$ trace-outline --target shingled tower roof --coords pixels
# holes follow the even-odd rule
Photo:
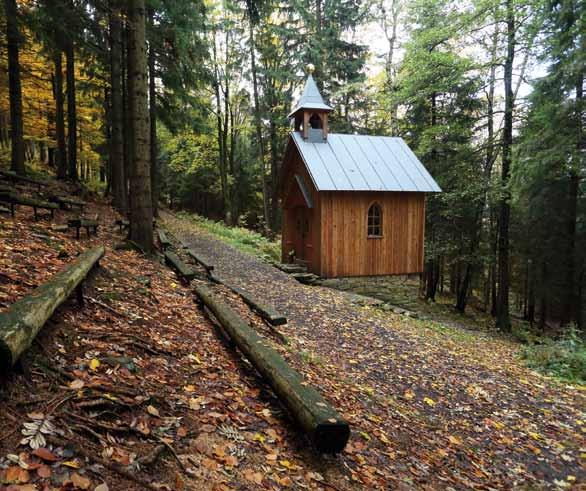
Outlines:
[[[300,111],[306,109],[314,109],[326,111],[331,111],[334,109],[325,103],[313,78],[311,74],[310,74],[307,79],[302,96],[294,110],[290,113],[288,117],[291,118]]]

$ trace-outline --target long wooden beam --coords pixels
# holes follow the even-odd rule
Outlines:
[[[104,246],[98,246],[87,251],[82,254],[62,271],[53,276],[50,280],[37,288],[29,295],[14,303],[7,311],[0,313],[0,370],[9,369],[32,343],[34,339],[45,323],[57,309],[83,281],[91,270],[105,254]]]
[[[287,318],[282,314],[278,312],[276,308],[272,305],[261,301],[246,290],[229,283],[212,272],[209,275],[210,279],[216,283],[222,284],[241,297],[246,304],[270,324],[274,326],[279,326],[287,323]]]
[[[201,284],[196,284],[193,289],[201,301],[212,313],[232,340],[269,384],[301,428],[307,433],[315,446],[322,453],[336,453],[342,451],[348,440],[350,433],[349,425],[323,397],[316,389],[304,382],[300,374],[287,364],[282,356],[270,346],[268,342],[247,325],[233,310],[215,296],[210,289]]]

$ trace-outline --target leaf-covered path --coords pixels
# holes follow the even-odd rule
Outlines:
[[[218,275],[273,304],[289,318],[285,334],[292,340],[289,348],[279,348],[292,364],[317,386],[351,423],[353,432],[349,445],[334,467],[350,475],[355,487],[402,489],[481,489],[522,487],[528,489],[581,487],[585,477],[585,394],[583,388],[568,386],[541,376],[523,367],[515,356],[516,344],[485,334],[458,330],[427,321],[419,321],[353,304],[347,295],[330,289],[302,285],[270,265],[241,252],[198,230],[193,223],[164,213],[165,225],[180,239],[214,264]]]

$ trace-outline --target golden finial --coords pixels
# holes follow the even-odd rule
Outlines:
[[[315,70],[315,66],[311,63],[309,63],[306,67],[306,69],[307,73],[311,75]]]

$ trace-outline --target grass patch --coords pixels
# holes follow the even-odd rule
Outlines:
[[[223,241],[239,250],[267,261],[280,261],[281,251],[280,239],[273,241],[270,240],[259,233],[243,227],[230,227],[221,222],[213,221],[197,215],[184,212],[180,212],[176,215],[182,219],[187,219],[195,223],[197,227],[213,235]]]
[[[526,337],[529,344],[521,349],[521,356],[529,367],[545,374],[576,383],[586,384],[586,341],[580,336],[580,332],[571,326],[564,335],[556,339],[545,337],[538,338]]]

